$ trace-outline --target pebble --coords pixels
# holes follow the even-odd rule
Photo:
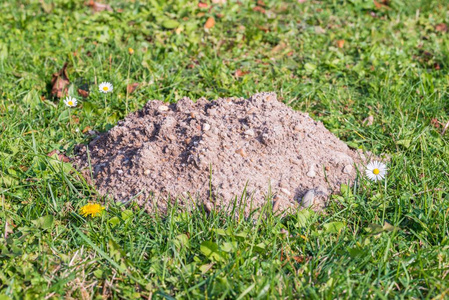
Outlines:
[[[290,191],[284,188],[281,188],[280,191],[286,195],[289,196],[291,195]]]
[[[120,175],[124,174],[123,173],[123,171],[121,170],[117,170],[117,173]]]
[[[308,190],[304,196],[303,197],[301,202],[301,206],[305,208],[309,208],[310,207],[314,204],[315,192],[314,190]]]
[[[165,105],[162,105],[158,107],[158,110],[161,111],[168,111],[169,109],[169,107]]]
[[[148,176],[149,174],[150,176],[151,171],[148,169],[144,171],[144,174]]]
[[[343,170],[343,173],[347,174],[351,174],[353,169],[352,165],[346,165]]]
[[[206,123],[204,123],[203,126],[203,130],[205,131],[209,131],[211,127],[212,126]]]
[[[316,176],[316,174],[315,170],[314,165],[311,165],[307,174],[306,174],[307,176],[312,178]]]
[[[235,150],[235,153],[239,154],[243,157],[246,157],[247,155],[246,151],[242,148],[238,148],[240,149]]]
[[[244,134],[248,136],[254,136],[255,134],[253,129],[249,129],[245,131]]]
[[[247,111],[247,114],[251,114],[255,112],[256,112],[257,109],[253,107]]]

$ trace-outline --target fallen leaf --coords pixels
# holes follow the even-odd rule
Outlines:
[[[433,118],[430,123],[433,127],[438,128],[440,128],[441,125],[437,118]]]
[[[374,4],[377,9],[392,9],[388,6],[389,2],[389,1],[384,0],[380,0],[380,2],[379,2],[375,0],[374,0]]]
[[[53,3],[47,3],[43,0],[38,1],[41,3],[42,8],[46,14],[51,13],[52,9],[53,11],[54,5]]]
[[[5,222],[4,237],[5,239],[9,237],[7,236],[11,233],[13,233],[13,230],[11,224],[10,225],[7,219]]]
[[[337,47],[339,48],[343,48],[344,44],[345,44],[345,40],[337,40]]]
[[[57,153],[56,158],[59,160],[66,163],[71,161],[70,160],[67,156],[66,156],[63,154],[59,153],[59,151],[55,149],[56,150],[54,150],[47,154],[48,157],[51,157],[55,155],[55,153],[56,155]]]
[[[259,6],[257,6],[253,8],[253,11],[255,11],[258,12],[256,11],[263,13],[265,13],[265,9]]]
[[[72,115],[72,120],[74,124],[79,124],[79,117],[78,117],[74,115]]]
[[[277,53],[283,50],[287,47],[287,44],[283,41],[282,40],[279,44],[274,47],[271,51],[273,53]]]
[[[441,135],[444,136],[446,132],[449,127],[449,120],[444,127]]]
[[[293,259],[298,263],[300,263],[304,262],[304,256],[293,256]]]
[[[85,133],[91,130],[91,127],[87,126],[82,130],[82,133]]]
[[[207,3],[199,2],[198,5],[199,8],[208,8],[208,4]]]
[[[213,27],[214,27],[215,23],[215,19],[213,17],[209,17],[204,26],[205,29],[209,29]]]
[[[435,26],[435,30],[441,32],[447,32],[448,30],[448,26],[444,23],[440,23]]]
[[[235,75],[237,77],[243,77],[245,75],[251,73],[248,71],[242,71],[241,69],[237,69],[239,70],[236,70]]]
[[[320,26],[315,26],[315,33],[320,34],[324,34],[326,32],[325,29],[324,29]]]
[[[127,87],[127,93],[130,94],[132,93],[139,87],[139,83],[132,83],[134,84],[129,84]]]
[[[266,5],[262,0],[258,0],[257,3],[257,5],[264,7],[266,7]]]
[[[84,90],[82,89],[78,89],[78,94],[84,98],[90,97],[89,96],[89,91]]]
[[[368,116],[368,117],[364,119],[362,123],[367,126],[372,126],[374,122],[374,117],[371,115]]]
[[[87,6],[91,7],[91,8],[94,12],[109,11],[113,11],[110,5],[108,4],[106,4],[95,2],[92,0],[90,0],[87,4]]]
[[[212,0],[212,3],[217,4],[225,4],[227,0]]]
[[[70,83],[69,78],[68,80],[67,70],[66,70],[68,63],[66,62],[63,67],[59,72],[53,74],[52,80],[51,83],[52,85],[52,89],[51,93],[54,97],[61,98],[66,95],[68,90],[68,86]]]

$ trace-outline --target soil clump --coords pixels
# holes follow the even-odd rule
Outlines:
[[[325,128],[321,122],[314,121],[308,114],[295,111],[278,101],[274,93],[258,93],[248,99],[238,98],[221,98],[211,102],[203,98],[194,102],[186,97],[173,104],[168,104],[155,100],[149,101],[142,110],[130,114],[110,130],[97,136],[88,146],[80,145],[77,149],[76,164],[89,182],[91,178],[100,194],[112,196],[116,201],[128,201],[133,200],[150,211],[165,211],[169,202],[177,201],[181,206],[190,207],[201,204],[206,210],[219,209],[232,210],[234,204],[243,208],[246,215],[271,201],[274,210],[297,209],[307,194],[302,206],[321,209],[332,192],[340,190],[340,184],[352,184],[357,174],[357,168],[365,158],[361,152],[354,151]]]

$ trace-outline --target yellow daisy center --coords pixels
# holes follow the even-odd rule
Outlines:
[[[68,105],[71,106],[73,105],[73,102],[72,101],[68,101]]]
[[[106,87],[105,85],[103,88],[104,91],[107,91],[108,89],[107,85]]]
[[[373,172],[372,170],[373,174],[378,175],[380,172],[380,170],[376,168],[375,170],[374,168]]]

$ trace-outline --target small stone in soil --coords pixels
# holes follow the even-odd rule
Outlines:
[[[242,148],[240,148],[236,150],[235,153],[239,154],[243,157],[246,157],[247,155],[246,151]]]
[[[301,202],[301,206],[305,208],[307,208],[311,207],[314,203],[315,192],[314,190],[310,190],[306,192],[306,193],[303,197]]]

